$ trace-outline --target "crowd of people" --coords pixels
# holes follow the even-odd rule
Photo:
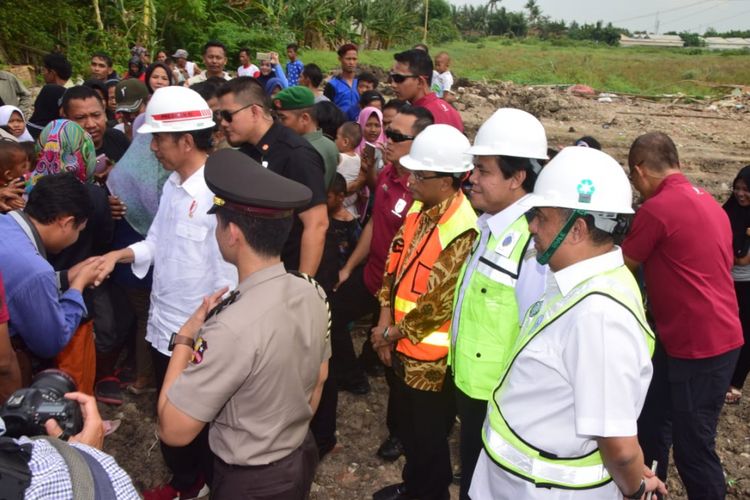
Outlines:
[[[448,53],[431,56],[424,45],[394,54],[387,82],[396,98],[387,99],[376,76],[358,69],[358,47],[347,43],[338,49],[340,69],[326,79],[319,66],[301,61],[297,44],[288,44],[286,66],[275,52],[239,51],[239,68],[227,72],[227,48],[213,40],[203,46],[202,69],[184,49],[150,52],[137,44],[120,80],[107,53],[92,53],[89,79],[75,86],[69,62],[57,52],[44,57],[44,84],[27,119],[29,92],[10,73],[0,72],[0,232],[0,400],[4,401],[45,369],[57,369],[72,377],[80,392],[67,395],[82,405],[85,429],[70,439],[90,466],[98,498],[138,498],[128,475],[97,447],[115,426],[99,417],[96,403],[122,405],[125,394],[156,393],[157,426],[162,456],[172,475],[169,482],[141,493],[145,499],[240,498],[307,499],[319,461],[337,446],[338,391],[367,395],[372,377],[385,377],[389,388],[385,439],[375,453],[386,462],[405,457],[401,482],[374,490],[374,500],[448,500],[450,483],[460,479],[460,499],[542,498],[664,498],[670,449],[689,499],[722,499],[726,493],[725,476],[714,444],[722,405],[739,403],[750,366],[750,255],[750,165],[740,170],[724,208],[682,174],[676,144],[662,132],[648,132],[633,141],[625,170],[590,136],[558,151],[550,147],[543,124],[525,110],[498,108],[470,142],[456,108]],[[37,466],[47,455],[70,464],[66,445],[52,439],[53,446],[24,438],[2,441],[4,457],[26,467],[17,498],[72,498],[77,477],[54,482],[54,467]],[[460,474],[454,478],[448,439],[458,419]],[[371,321],[368,341],[355,348],[350,330],[355,322]],[[47,421],[48,434],[68,438],[54,421]],[[633,186],[642,197],[634,209]]]

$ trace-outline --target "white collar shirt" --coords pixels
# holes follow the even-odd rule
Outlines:
[[[237,269],[223,260],[215,237],[216,217],[207,213],[213,204],[213,194],[206,184],[204,176],[204,167],[202,167],[181,184],[178,172],[171,174],[164,186],[157,213],[145,239],[130,246],[135,257],[132,267],[133,273],[140,278],[146,275],[150,266],[154,267],[151,301],[146,338],[158,352],[169,356],[168,343],[172,332],[176,332],[187,320],[201,303],[203,298],[226,286],[231,290],[237,286]]]
[[[624,437],[637,435],[636,423],[644,402],[652,374],[650,354],[639,323],[625,307],[603,295],[590,295],[548,326],[525,346],[514,362],[500,397],[500,407],[504,417],[516,434],[535,447],[562,457],[582,456],[597,448],[596,437]],[[592,490],[570,490],[537,488],[531,483],[505,472],[491,461],[483,450],[473,477],[470,495],[475,499],[533,498],[538,499],[621,499],[622,495],[613,482]],[[582,261],[557,272],[548,274],[543,299],[545,303],[569,292],[587,279],[624,265],[621,249],[617,248],[606,254]],[[543,304],[539,314],[549,314]]]

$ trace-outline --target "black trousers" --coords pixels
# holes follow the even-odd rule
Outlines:
[[[674,458],[676,466],[690,500],[717,500],[725,498],[726,491],[725,480],[720,460],[715,450],[716,430],[727,387],[739,353],[739,348],[712,358],[692,360],[674,358],[667,355],[658,341],[653,360],[654,374],[638,424],[638,434],[646,465],[650,466],[653,460],[658,460],[657,475],[666,482],[670,446],[674,446]]]
[[[734,282],[735,290],[739,306],[739,315],[741,323],[745,342],[740,351],[739,357],[731,380],[731,385],[736,388],[741,389],[743,386],[747,377],[750,372],[750,282]]]
[[[211,500],[231,499],[262,500],[304,500],[308,498],[318,463],[317,449],[312,436],[309,432],[301,446],[286,457],[271,464],[260,466],[240,466],[227,464],[217,457],[214,462],[214,480],[211,486]]]
[[[163,459],[173,475],[170,484],[176,489],[181,491],[191,488],[198,480],[202,476],[207,484],[211,484],[213,467],[213,455],[209,447],[208,436],[209,425],[206,425],[191,443],[183,447],[173,447],[160,442]],[[151,352],[153,359],[154,372],[157,391],[157,396],[161,391],[165,374],[169,363],[170,357],[164,355],[152,347]]]
[[[338,397],[338,390],[335,377],[335,370],[329,361],[329,370],[328,377],[324,384],[318,408],[310,423],[310,429],[317,447],[319,456],[321,459],[334,448],[337,442],[336,434],[336,417]]]
[[[333,295],[331,301],[332,323],[331,340],[332,354],[331,363],[337,379],[341,384],[358,382],[366,379],[366,374],[357,360],[349,327],[350,323],[359,319],[368,314],[374,313],[376,320],[380,307],[378,301],[369,291],[364,284],[363,276],[364,264],[354,270],[349,278]],[[367,339],[362,353],[366,358],[368,350],[371,358],[374,353]]]
[[[452,378],[447,375],[441,392],[423,391],[414,389],[408,386],[400,379],[396,379],[391,390],[399,404],[398,421],[398,436],[402,441],[406,462],[401,474],[409,496],[423,500],[446,500],[450,498],[448,488],[452,481],[452,471],[448,438],[455,419],[456,412],[454,388]]]
[[[459,500],[470,500],[468,493],[471,485],[471,481],[479,455],[483,447],[482,434],[482,428],[487,412],[487,401],[474,399],[464,393],[456,387],[455,391],[458,414],[461,423],[460,428],[460,444],[461,476]]]

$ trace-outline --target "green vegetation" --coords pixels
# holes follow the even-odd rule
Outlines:
[[[520,41],[489,37],[476,42],[453,42],[431,47],[432,54],[442,50],[448,51],[452,58],[451,71],[457,76],[477,80],[509,80],[523,84],[585,84],[602,91],[651,95],[681,92],[690,95],[726,94],[726,90],[684,81],[694,80],[719,84],[733,84],[750,85],[750,56],[747,52],[724,53],[719,54],[699,49],[623,48],[585,42],[528,40]],[[360,56],[360,62],[388,69],[393,64],[392,51],[364,51]],[[301,56],[304,61],[315,62],[327,71],[337,66],[336,55],[328,51],[308,51],[303,52]]]

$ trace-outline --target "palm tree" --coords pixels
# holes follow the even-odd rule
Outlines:
[[[529,11],[529,16],[528,16],[530,24],[535,24],[541,15],[542,14],[541,9],[538,4],[536,0],[528,0],[524,7],[526,9]]]

